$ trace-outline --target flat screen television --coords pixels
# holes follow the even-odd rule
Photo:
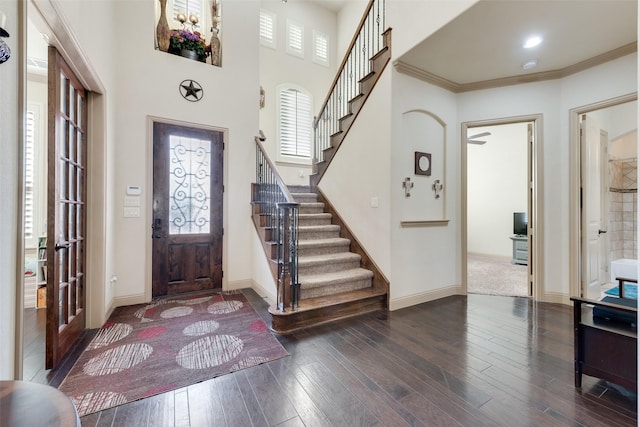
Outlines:
[[[528,225],[527,212],[514,212],[513,221],[513,235],[527,235],[527,229]]]

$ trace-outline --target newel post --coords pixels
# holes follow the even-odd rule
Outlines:
[[[284,313],[288,307],[294,310],[298,307],[298,289],[299,287],[297,273],[297,213],[298,203],[277,203],[278,213],[278,276],[278,308]]]

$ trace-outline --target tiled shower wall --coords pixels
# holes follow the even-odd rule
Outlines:
[[[609,198],[610,202],[609,221],[609,237],[611,261],[622,258],[637,259],[637,158],[624,160],[610,160],[610,185]]]

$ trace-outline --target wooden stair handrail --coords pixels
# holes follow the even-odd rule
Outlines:
[[[299,305],[298,258],[298,210],[299,204],[294,199],[265,150],[262,142],[266,139],[261,130],[259,135],[255,139],[257,149],[256,156],[256,189],[253,195],[254,201],[260,202],[260,214],[266,214],[269,218],[271,230],[275,230],[276,258],[277,271],[276,276],[276,311],[284,312],[289,308],[295,310]],[[268,196],[264,199],[261,185],[274,188],[275,183],[279,192],[267,191]]]
[[[287,186],[284,182],[270,158],[267,154],[262,141],[266,138],[263,136],[256,136],[255,139],[256,144],[262,153],[266,162],[270,168],[273,172],[277,184],[283,193],[288,203],[296,203],[293,198]]]
[[[326,107],[340,77],[343,69],[348,59],[367,18],[369,13],[375,2],[375,0],[369,0],[369,3],[363,14],[350,43],[345,52],[345,54],[332,83],[318,115],[314,118],[313,128],[317,127],[319,121],[325,108]]]

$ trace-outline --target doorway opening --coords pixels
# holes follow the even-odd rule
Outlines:
[[[462,222],[463,226],[462,265],[463,286],[467,293],[527,297],[537,294],[535,280],[540,258],[536,256],[538,220],[537,207],[536,164],[536,136],[539,132],[541,117],[531,116],[481,122],[470,122],[462,124]]]
[[[637,93],[626,96],[576,109],[571,111],[572,189],[572,199],[580,201],[571,205],[574,222],[571,237],[572,295],[598,300],[605,296],[608,290],[617,291],[618,285],[617,277],[637,280],[638,267],[637,234]]]

